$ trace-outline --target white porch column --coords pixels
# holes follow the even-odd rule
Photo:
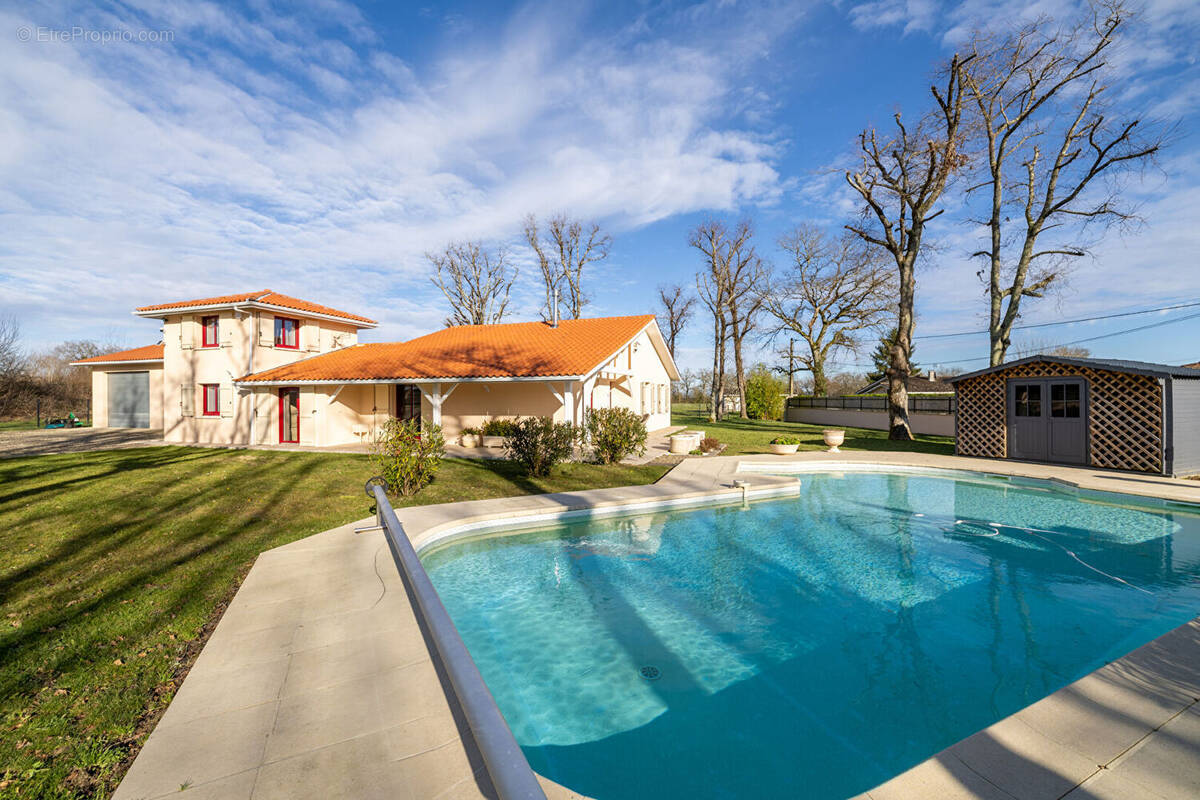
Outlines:
[[[418,384],[418,387],[424,397],[428,399],[431,405],[431,423],[438,426],[442,426],[442,407],[445,400],[448,399],[459,384],[451,384],[448,390],[443,393],[441,382],[432,384],[432,389],[427,389],[425,384]]]
[[[574,395],[574,381],[564,381],[563,397],[564,421],[573,424],[575,420]]]

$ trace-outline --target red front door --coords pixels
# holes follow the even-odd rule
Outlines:
[[[279,389],[279,443],[299,443],[300,439],[299,432],[300,413],[299,408],[299,388],[292,387]]]

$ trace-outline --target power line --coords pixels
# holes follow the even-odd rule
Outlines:
[[[1110,319],[1200,306],[1200,301],[1149,309],[1116,313],[1089,317],[1013,326],[1012,330],[1022,330]],[[934,339],[949,338],[990,333],[986,328],[982,330],[965,331],[937,334],[930,334],[914,336],[913,339]]]
[[[1123,330],[1047,346],[1047,350],[1076,345],[1148,330],[1179,322],[1200,318],[1200,312]],[[953,360],[940,360],[936,362],[938,365],[970,363],[980,361],[986,361],[990,358],[986,356]],[[865,368],[876,366],[872,364],[849,362],[832,362],[841,366]],[[1200,305],[1199,302],[1191,305]]]

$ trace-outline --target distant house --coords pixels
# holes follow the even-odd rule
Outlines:
[[[913,375],[908,378],[907,389],[909,393],[918,394],[939,394],[954,395],[954,386],[946,381],[938,378],[934,371],[930,370],[926,376]],[[888,389],[888,380],[886,376],[867,385],[855,392],[855,395],[862,395],[886,393]]]
[[[75,362],[93,371],[93,420],[97,427],[162,427],[165,440],[179,443],[342,445],[369,439],[386,418],[416,419],[442,426],[448,438],[491,417],[547,416],[576,423],[593,407],[624,407],[642,415],[650,431],[670,425],[670,383],[680,377],[652,315],[560,321],[557,326],[539,322],[450,327],[406,342],[358,344],[358,331],[376,326],[371,319],[268,291],[145,306],[133,313],[162,321],[163,343]]]

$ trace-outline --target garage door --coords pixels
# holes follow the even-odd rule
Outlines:
[[[1087,454],[1087,384],[1077,379],[1019,380],[1010,382],[1008,393],[1008,455],[1013,458],[1071,464],[1085,464]]]
[[[108,374],[108,425],[112,427],[133,428],[150,428],[150,411],[149,372],[121,372]]]

